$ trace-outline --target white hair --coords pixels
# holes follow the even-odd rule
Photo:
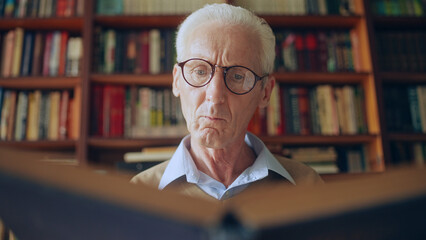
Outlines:
[[[264,19],[258,17],[248,10],[227,4],[210,4],[212,5],[207,5],[189,15],[179,27],[176,39],[177,62],[184,61],[183,57],[186,46],[188,42],[188,37],[190,37],[193,29],[198,26],[212,22],[216,22],[228,26],[232,25],[245,27],[253,31],[254,34],[259,37],[260,42],[259,59],[263,73],[261,74],[271,73],[274,67],[275,53],[275,37],[273,31]]]

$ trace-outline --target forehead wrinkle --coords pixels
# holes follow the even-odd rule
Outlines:
[[[216,22],[213,22],[206,25],[199,26],[193,30],[190,38],[188,44],[187,58],[199,57],[209,61],[214,64],[217,64],[223,66],[242,65],[250,68],[254,70],[260,69],[260,64],[258,64],[258,56],[251,50],[258,46],[258,41],[253,39],[254,34],[249,30],[245,29],[241,26],[223,26]],[[249,41],[245,39],[251,39]]]

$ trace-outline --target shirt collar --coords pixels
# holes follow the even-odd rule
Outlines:
[[[246,169],[235,181],[231,186],[247,180],[244,178],[258,178],[258,180],[268,175],[268,170],[273,171],[290,181],[291,183],[295,184],[294,180],[288,172],[276,159],[270,151],[269,151],[261,140],[251,133],[247,133],[245,137],[245,141],[254,151],[257,157],[253,165]],[[158,187],[160,190],[165,188],[169,184],[182,176],[186,176],[186,180],[191,183],[197,183],[200,178],[200,173],[197,169],[195,164],[189,152],[190,144],[190,135],[186,135],[182,140],[176,151],[172,157],[161,179]]]

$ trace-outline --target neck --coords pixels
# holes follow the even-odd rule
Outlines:
[[[215,179],[223,184],[227,187],[246,169],[253,164],[256,157],[252,149],[245,143],[243,139],[239,142],[222,149],[207,148],[198,144],[198,143],[191,138],[191,144],[190,153],[199,171],[204,173]]]

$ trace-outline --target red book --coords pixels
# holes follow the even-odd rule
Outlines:
[[[111,105],[110,118],[110,132],[109,136],[112,137],[119,137],[123,136],[124,130],[124,99],[125,87],[123,86],[114,86],[111,90],[110,107]]]
[[[304,53],[305,49],[303,36],[300,34],[296,34],[295,43],[296,53],[297,59],[298,71],[306,71],[306,67]]]
[[[309,116],[310,118],[309,110],[310,104],[308,96],[308,89],[303,87],[298,88],[299,101],[298,99],[299,104],[299,108],[300,124],[301,129],[300,134],[303,135],[309,135],[311,132],[309,121],[310,122]]]
[[[59,61],[58,76],[64,76],[65,74],[66,59],[67,47],[69,36],[68,32],[64,31],[62,32],[61,33],[61,37]]]
[[[76,0],[64,0],[65,2],[64,16],[67,17],[71,17],[75,15],[75,11],[76,5],[75,7],[76,3],[75,5]]]
[[[46,35],[44,52],[43,57],[43,62],[42,75],[45,76],[49,76],[49,68],[51,51],[52,47],[53,33],[51,32]]]
[[[65,12],[67,5],[66,7],[67,3],[67,0],[57,0],[56,7],[56,16],[59,17],[63,17],[65,16]]]
[[[319,67],[318,60],[318,40],[316,35],[312,33],[307,33],[305,37],[306,42],[307,58],[307,70],[310,71],[318,71]]]
[[[323,32],[319,32],[318,35],[318,71],[323,72],[327,72],[328,51],[327,44],[327,35]]]
[[[142,38],[141,42],[140,53],[142,57],[141,60],[141,65],[142,73],[144,74],[148,74],[150,69],[149,60],[150,53],[149,52],[149,32],[147,31],[143,31],[141,34],[141,38]]]
[[[103,134],[103,86],[101,85],[95,85],[93,88],[93,95],[92,106],[93,112],[90,114],[94,114],[91,117],[91,129],[92,133],[96,136],[102,136]]]

